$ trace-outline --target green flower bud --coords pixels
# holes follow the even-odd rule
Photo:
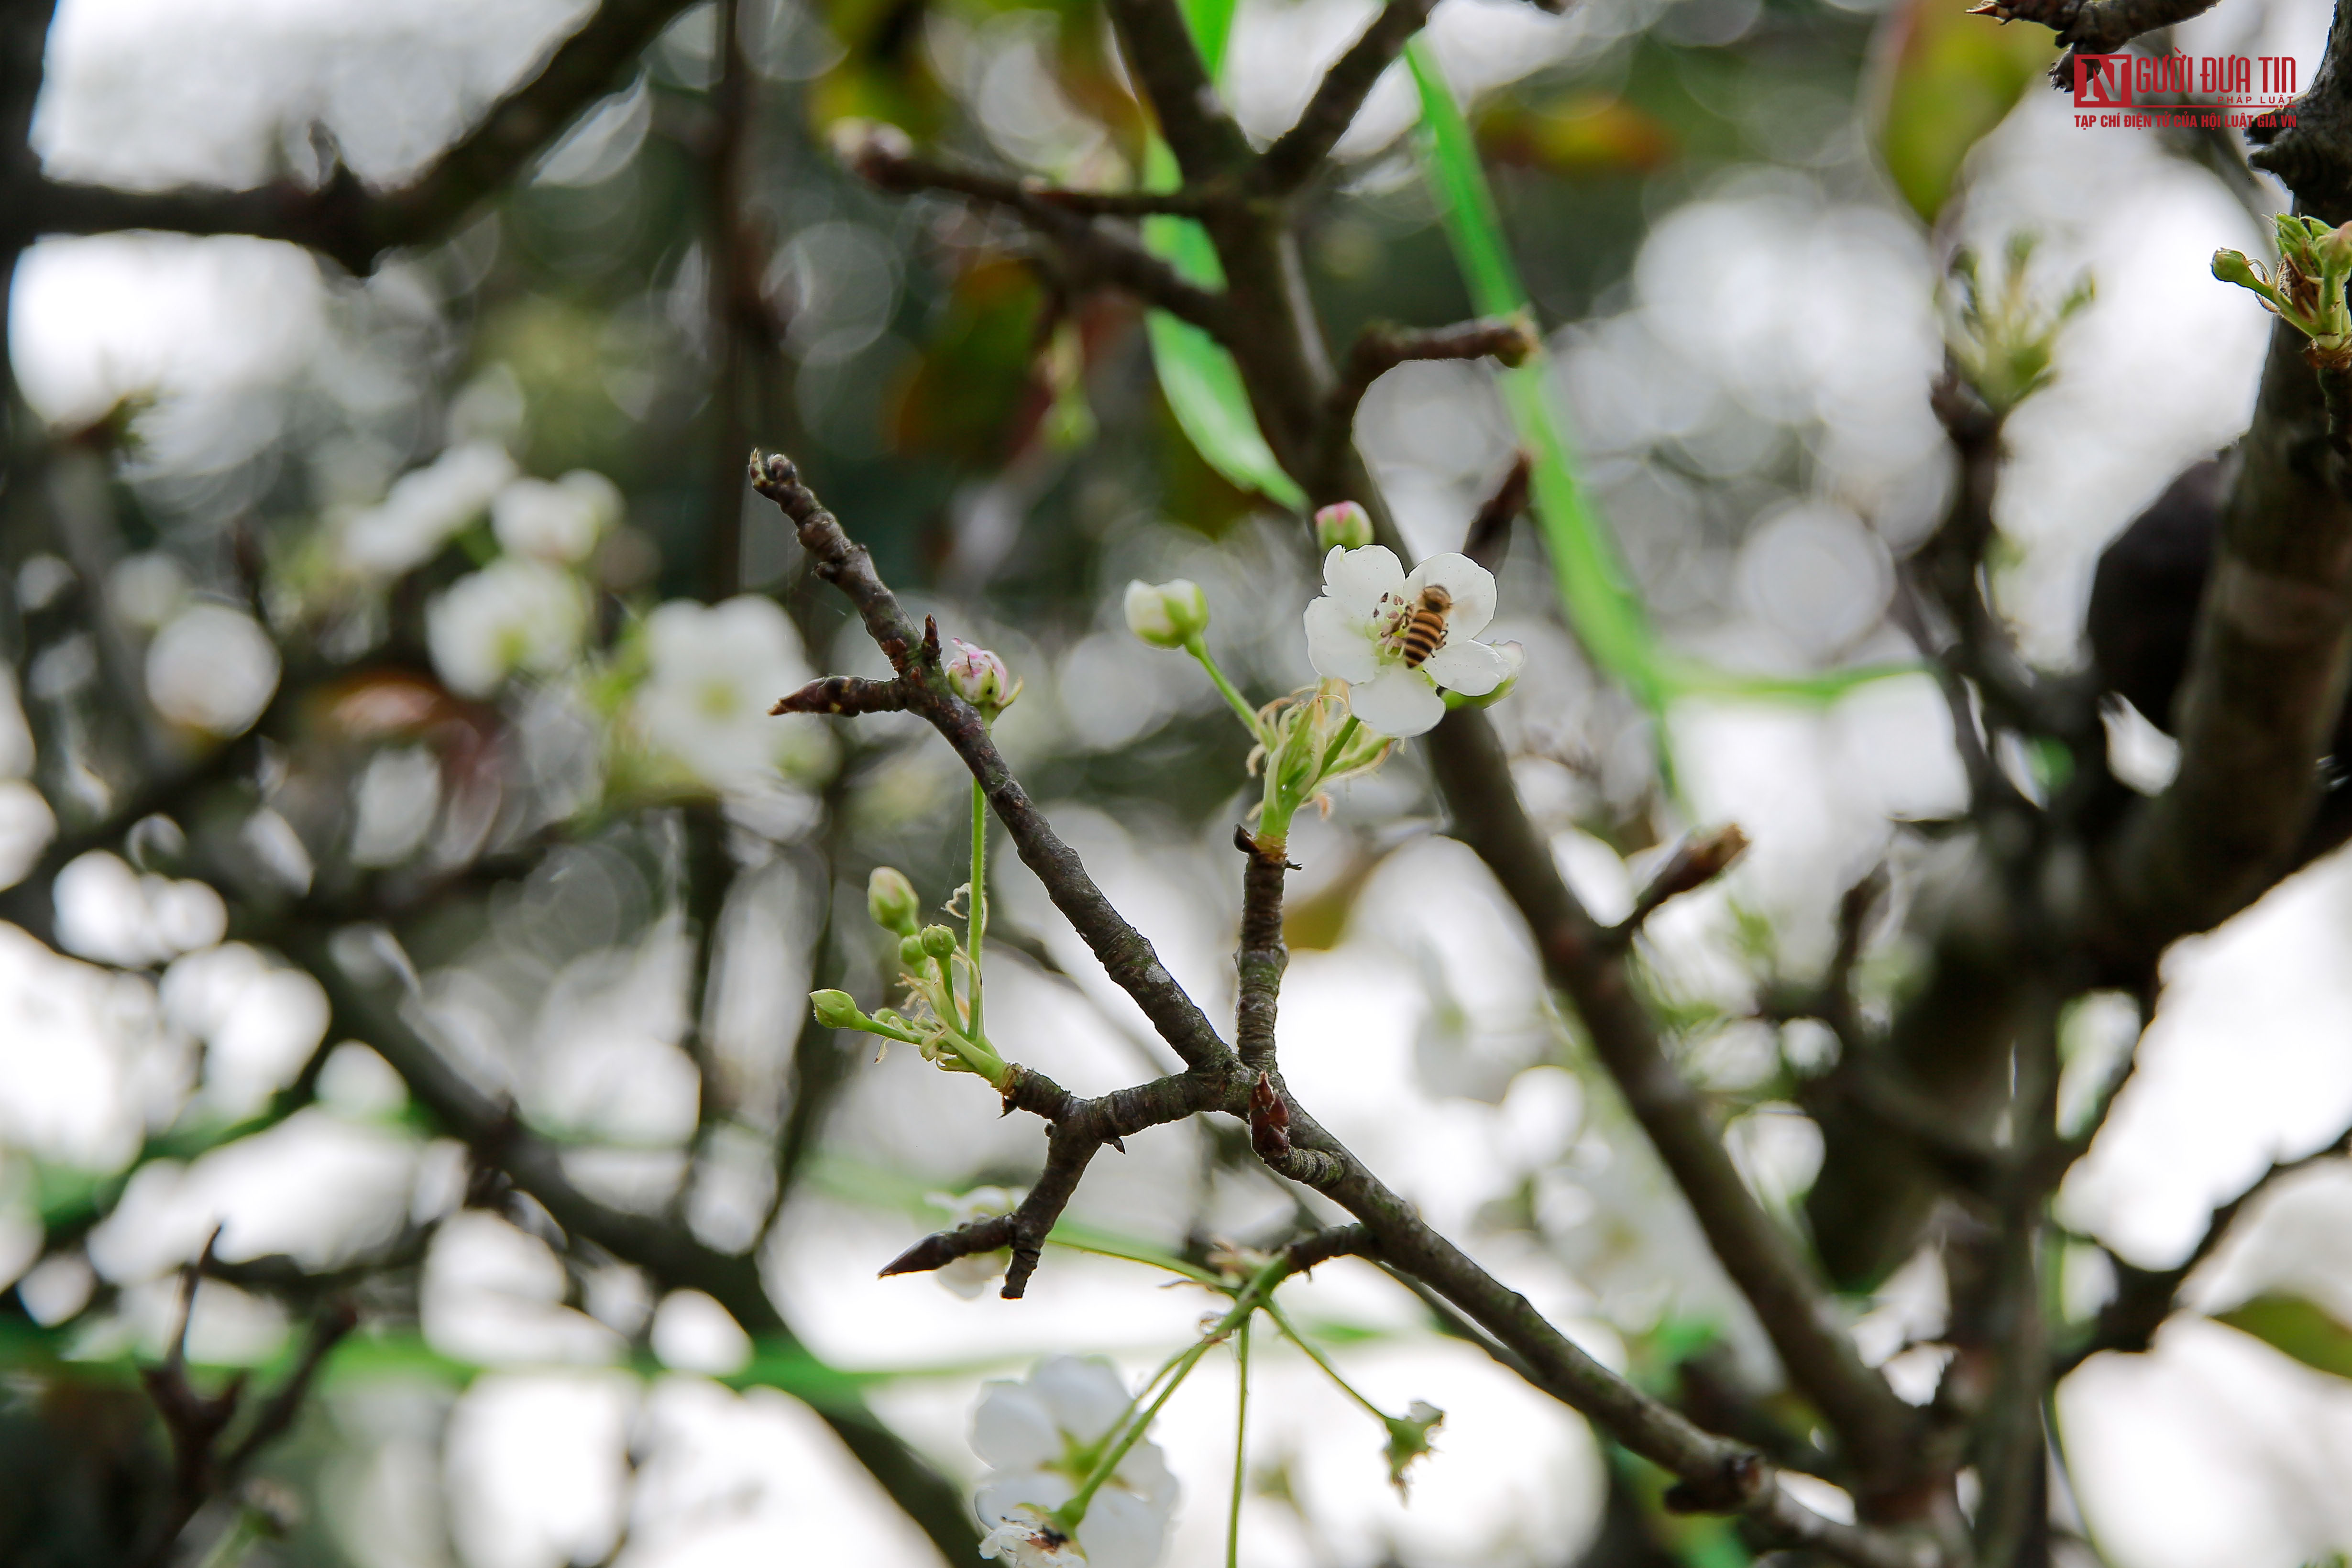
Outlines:
[[[2340,275],[2352,270],[2352,223],[2330,231],[2317,245],[2317,256],[2324,268],[2330,273]]]
[[[1315,513],[1314,519],[1318,550],[1326,552],[1334,548],[1351,549],[1365,548],[1373,542],[1374,535],[1369,516],[1361,506],[1351,500],[1323,507]]]
[[[836,989],[823,989],[811,993],[814,1016],[818,1023],[829,1029],[858,1029],[867,1021],[848,993]]]
[[[1128,626],[1136,636],[1150,645],[1172,650],[1184,647],[1206,630],[1210,615],[1204,594],[1198,585],[1187,580],[1176,580],[1157,586],[1131,580],[1125,593],[1124,607]]]
[[[913,936],[919,924],[920,906],[918,895],[908,878],[892,867],[881,866],[871,872],[868,886],[868,912],[877,925],[903,936]]]
[[[2219,280],[2252,289],[2266,296],[2271,292],[2268,285],[2263,282],[2250,259],[2241,252],[2225,248],[2215,251],[2210,264],[2212,276]]]
[[[925,967],[927,956],[922,940],[919,936],[909,935],[903,937],[898,946],[901,963],[908,970],[919,971]]]
[[[944,959],[950,956],[958,949],[958,939],[952,928],[940,925],[932,925],[923,928],[917,939],[922,953],[933,958]]]

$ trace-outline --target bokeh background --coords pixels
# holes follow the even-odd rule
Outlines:
[[[1251,796],[1231,720],[1182,659],[1124,629],[1118,594],[1131,577],[1202,583],[1235,678],[1265,701],[1309,678],[1298,614],[1316,591],[1297,517],[1233,486],[1189,445],[1163,402],[1131,307],[1095,298],[1063,311],[1001,221],[862,188],[826,150],[851,115],[903,124],[924,141],[1069,183],[1116,184],[1139,162],[1140,129],[1095,8],[879,0],[706,2],[457,237],[358,277],[285,245],[119,234],[25,253],[7,316],[20,397],[55,444],[2,538],[9,600],[0,687],[0,1548],[13,1562],[71,1562],[25,1499],[89,1488],[116,1450],[129,1365],[161,1353],[177,1321],[177,1272],[216,1227],[226,1259],[363,1268],[363,1323],[266,1470],[300,1502],[249,1560],[355,1568],[936,1560],[829,1431],[789,1391],[739,1385],[751,1345],[710,1299],[559,1249],[526,1201],[486,1204],[383,1057],[331,1030],[317,982],[281,956],[290,928],[369,956],[407,988],[405,1013],[475,1082],[567,1146],[575,1180],[620,1206],[758,1252],[771,1293],[812,1353],[950,1473],[979,1386],[1041,1354],[1103,1352],[1139,1375],[1188,1337],[1209,1300],[1135,1263],[1051,1251],[1025,1301],[874,1272],[978,1185],[1022,1185],[1042,1153],[981,1086],[805,1023],[805,991],[883,998],[882,949],[862,907],[865,874],[889,862],[931,904],[961,882],[964,791],[952,757],[913,722],[762,717],[792,686],[822,672],[873,673],[878,658],[740,485],[754,440],[799,461],[918,611],[999,652],[1026,685],[1000,739],[1062,831],[1213,1016],[1230,998],[1238,866],[1228,836]],[[1996,589],[2020,638],[2053,666],[2080,663],[2080,611],[2097,550],[2180,466],[2233,438],[2251,408],[2267,320],[2204,259],[2217,245],[2259,249],[2283,196],[2218,136],[2077,128],[2066,97],[2028,84],[2047,36],[1960,22],[1953,0],[1444,0],[1432,36],[1470,106],[1579,438],[1585,476],[1670,642],[1733,667],[1790,673],[1909,656],[1888,617],[1894,563],[1934,523],[1950,482],[1927,389],[1943,354],[1938,278],[1959,246],[2040,235],[2035,277],[2053,294],[2087,272],[2097,298],[2060,339],[2058,382],[2011,423]],[[1293,1084],[1412,1201],[1598,1355],[1641,1373],[1709,1338],[1768,1371],[1761,1339],[1549,998],[1524,931],[1443,821],[1411,747],[1294,838],[1283,1051]],[[1883,860],[1899,904],[1952,847],[1907,823],[1965,803],[1947,717],[1917,674],[1822,705],[1688,700],[1667,736],[1682,793],[1661,785],[1654,723],[1585,662],[1524,532],[1506,560],[1497,632],[1530,652],[1518,690],[1496,710],[1519,782],[1577,889],[1608,920],[1627,908],[1647,856],[1692,824],[1737,820],[1756,847],[1728,878],[1669,907],[1646,938],[1687,1068],[1737,1112],[1730,1136],[1759,1189],[1801,1196],[1819,1152],[1787,1070],[1826,1042],[1753,1018],[1759,986],[1824,962],[1844,887]],[[328,157],[394,184],[442,150],[585,10],[544,0],[495,5],[62,0],[33,135],[51,175],[139,188],[313,177]],[[1328,1266],[1296,1291],[1335,1356],[1377,1399],[1449,1413],[1406,1506],[1389,1490],[1380,1433],[1299,1355],[1264,1342],[1242,1561],[1265,1565],[1571,1564],[1638,1491],[1574,1416],[1432,1328],[1419,1304],[1367,1269]],[[2170,956],[2140,1070],[2063,1198],[2063,1218],[2150,1267],[2185,1255],[2214,1202],[2352,1122],[2352,874],[2339,856]],[[2352,1389],[2231,1328],[2176,1321],[2148,1355],[2094,1359],[2063,1384],[2062,1503],[2116,1568],[2284,1568],[2352,1543]],[[1433,324],[1470,313],[1409,136],[1414,100],[1384,81],[1307,209],[1305,256],[1326,319]],[[1170,1064],[1009,855],[995,867],[992,1031],[1014,1056],[1095,1093]],[[1451,549],[1511,459],[1490,365],[1408,364],[1372,389],[1357,435],[1419,553]],[[1175,1249],[1279,1226],[1295,1201],[1230,1136],[1166,1128],[1094,1167],[1075,1217]],[[2339,1165],[2286,1183],[2191,1287],[2216,1313],[2266,1290],[2352,1312],[2352,1174]],[[1372,8],[1364,0],[1243,0],[1223,85],[1254,135],[1279,132]],[[1162,1417],[1185,1495],[1169,1561],[1219,1561],[1231,1456],[1229,1362],[1214,1356]],[[263,724],[258,782],[222,779],[126,839],[30,874],[162,775]],[[189,1350],[205,1364],[269,1364],[299,1337],[300,1308],[266,1290],[207,1281]],[[2179,29],[2190,52],[2293,55],[2307,83],[2328,9],[2315,0],[2237,0]],[[1906,1270],[1853,1331],[1914,1397],[1935,1381],[1941,1281]],[[2067,1063],[2079,1100],[2131,1041],[2122,998],[2072,1015]],[[2118,716],[2118,769],[2153,788],[2168,743]],[[1748,1561],[1721,1527],[1663,1534],[1664,1561]],[[2087,1314],[2110,1283],[2087,1247],[2068,1254],[2067,1309]],[[1890,920],[1864,973],[1882,998],[1904,974]]]

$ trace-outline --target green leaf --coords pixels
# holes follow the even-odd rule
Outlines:
[[[2007,116],[2057,57],[2053,33],[2041,26],[2006,26],[1966,12],[1967,0],[1905,0],[1884,22],[1872,117],[1874,146],[1897,190],[1923,220],[1933,225],[1950,197],[1968,153]]]
[[[1229,482],[1295,509],[1305,506],[1305,492],[1281,466],[1258,425],[1239,370],[1231,355],[1201,329],[1160,310],[1148,312],[1146,327],[1162,391],[1179,424],[1203,459]],[[1189,219],[1163,215],[1146,219],[1143,228],[1144,246],[1190,280],[1215,288],[1224,282],[1213,244],[1200,225]],[[1173,158],[1155,138],[1150,147],[1147,170],[1156,188],[1173,188]]]
[[[2255,1338],[2304,1364],[2340,1377],[2352,1378],[2352,1330],[2321,1307],[2298,1296],[2265,1293],[2225,1312],[2215,1314],[2212,1319]]]
[[[1179,424],[1203,459],[1230,483],[1294,509],[1304,507],[1306,494],[1277,461],[1257,423],[1240,371],[1229,353],[1200,329],[1156,309],[1147,314],[1147,333],[1163,393]],[[1223,276],[1212,241],[1198,222],[1163,214],[1147,219],[1142,225],[1145,247],[1191,281],[1213,288],[1223,287]],[[1213,78],[1221,66],[1233,18],[1233,0],[1182,0],[1186,20]],[[1181,175],[1169,149],[1154,135],[1146,149],[1145,187],[1155,190],[1176,189]]]

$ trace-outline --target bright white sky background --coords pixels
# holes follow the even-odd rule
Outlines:
[[[441,1456],[438,1396],[396,1385],[339,1395],[335,1412],[368,1457],[340,1480],[340,1527],[367,1568],[543,1568],[606,1552],[619,1526],[623,1443],[650,1453],[628,1520],[630,1568],[803,1562],[920,1563],[927,1550],[803,1408],[780,1394],[735,1396],[686,1373],[648,1385],[609,1369],[613,1330],[556,1303],[561,1274],[540,1243],[472,1213],[444,1228],[426,1289],[426,1331],[455,1352],[509,1365],[457,1399]],[[1631,497],[1649,480],[1625,453],[1671,429],[1702,456],[1736,448],[1756,416],[1820,418],[1838,493],[1804,499],[1748,546],[1745,620],[1722,642],[1794,648],[1885,573],[1885,549],[1863,525],[1915,535],[1936,437],[1922,395],[1937,354],[1927,246],[1892,207],[1786,167],[1740,175],[1658,224],[1626,291],[1561,339],[1565,386],[1603,490]],[[2235,435],[2252,406],[2265,318],[2205,273],[2216,245],[2260,249],[2255,222],[2217,181],[2160,155],[2149,134],[2075,130],[2063,97],[2038,92],[1981,153],[1967,225],[2037,226],[2052,278],[2092,269],[2098,300],[2063,341],[2060,382],[2017,423],[2000,520],[2022,549],[2002,597],[2035,657],[2069,663],[2095,552],[2179,465]],[[1454,1228],[1585,1129],[1598,1137],[1588,1184],[1641,1219],[1571,1273],[1555,1258],[1488,1246],[1484,1259],[1612,1359],[1611,1313],[1696,1257],[1689,1232],[1651,1197],[1622,1126],[1556,1068],[1423,1104],[1425,975],[1438,972],[1498,1040],[1541,1032],[1533,962],[1466,854],[1423,841],[1382,868],[1343,945],[1297,957],[1283,1000],[1284,1060],[1304,1099],[1441,1224]],[[323,116],[359,172],[381,179],[417,164],[579,14],[566,4],[357,5],[342,0],[63,0],[36,134],[56,173],[134,184],[257,182],[299,151],[278,130]],[[2165,1010],[2112,1124],[2063,1193],[2064,1218],[2147,1266],[2177,1259],[2219,1198],[2352,1122],[2352,871],[2339,858],[2169,957]],[[2059,1396],[2084,1514],[2117,1568],[2285,1568],[2352,1539],[2352,1391],[2221,1327],[2173,1327],[2150,1356],[2093,1362]],[[1261,1356],[1259,1458],[1286,1458],[1327,1558],[1285,1506],[1253,1500],[1244,1560],[1265,1568],[1371,1560],[1389,1543],[1410,1563],[1553,1562],[1598,1507],[1599,1460],[1580,1422],[1465,1348],[1416,1339],[1349,1358],[1368,1391],[1394,1408],[1425,1396],[1450,1413],[1407,1510],[1382,1482],[1376,1433],[1294,1355]],[[129,236],[44,242],[26,258],[13,305],[17,377],[42,413],[68,423],[152,388],[188,442],[341,353],[341,312],[433,309],[400,267],[365,286],[328,282],[301,253],[254,241]],[[1959,788],[1941,712],[1924,682],[1865,690],[1826,714],[1690,704],[1675,734],[1698,814],[1742,823],[1758,847],[1725,887],[1675,904],[1656,929],[1664,967],[1696,988],[1716,984],[1726,896],[1786,915],[1801,956],[1837,892],[1886,847],[1886,817],[1948,810]],[[191,894],[172,906],[194,932],[160,1001],[0,929],[0,1140],[101,1164],[122,1157],[142,1092],[132,1054],[107,1039],[155,1009],[267,1089],[324,1028],[314,992],[208,934]],[[1124,1266],[1054,1255],[1024,1302],[959,1301],[927,1281],[872,1277],[909,1235],[905,1217],[819,1198],[799,1204],[772,1251],[777,1293],[810,1345],[845,1366],[899,1367],[1102,1348],[1138,1373],[1186,1334],[1207,1301]],[[130,1289],[127,1335],[163,1332],[169,1272],[220,1216],[252,1251],[333,1248],[401,1210],[447,1205],[452,1151],[417,1148],[368,1124],[399,1087],[357,1051],[329,1075],[327,1103],[240,1149],[142,1177],[90,1246],[90,1264]],[[1229,993],[1230,909],[1200,847],[1067,806],[1055,812],[1108,889],[1213,1011]],[[993,1148],[1015,1166],[1035,1158],[1035,1132],[901,1052],[862,1079],[844,1116],[857,1157],[951,1181]],[[1393,377],[1366,407],[1368,443],[1428,549],[1502,427],[1484,389],[1435,366]],[[2196,1286],[2215,1309],[2276,1284],[2352,1312],[2352,1173],[2332,1170],[2282,1193]],[[992,983],[992,1014],[1030,1024],[1031,1060],[1087,1092],[1138,1075],[1128,1006],[1073,956],[1078,990],[1025,971]],[[1253,130],[1277,131],[1370,0],[1248,1],[1236,31],[1231,90]],[[1474,89],[1601,46],[1654,5],[1601,0],[1559,22],[1514,5],[1446,0],[1437,29],[1451,66]],[[1163,1420],[1185,1494],[1171,1563],[1216,1560],[1230,1449],[1228,1363],[1213,1357]],[[1192,1165],[1188,1137],[1161,1132],[1097,1164],[1080,1207],[1144,1233],[1182,1224]],[[2321,0],[2231,0],[2181,32],[2189,52],[2294,53],[2311,80],[2327,11]],[[877,1402],[950,1469],[974,1469],[961,1434],[976,1379],[962,1372],[896,1385]],[[1307,1315],[1406,1324],[1409,1302],[1345,1264],[1298,1288]],[[726,1364],[739,1337],[701,1301],[670,1301],[656,1341],[681,1368]],[[607,1054],[624,1089],[662,1071],[665,1004],[652,992]],[[1629,874],[1598,841],[1564,831],[1561,860],[1604,916]],[[1767,1184],[1811,1157],[1803,1130],[1750,1127],[1743,1147]],[[217,1351],[265,1342],[283,1326],[225,1299],[198,1323]],[[129,884],[88,889],[92,930],[163,918]],[[590,177],[628,152],[644,119],[616,110],[576,152]],[[1403,124],[1407,94],[1387,83],[1350,146],[1375,147]],[[1017,868],[1001,894],[1011,918],[1069,941]],[[1029,703],[1078,725],[1085,698],[1038,675]],[[2113,1045],[2112,1011],[2090,1009],[2075,1031],[2086,1061]],[[28,1263],[22,1213],[0,1224],[0,1277]],[[1001,128],[1008,147],[1060,133],[1031,117]],[[650,1302],[599,1307],[624,1324]]]

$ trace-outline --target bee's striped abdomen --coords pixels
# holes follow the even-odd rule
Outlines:
[[[1404,664],[1409,668],[1419,668],[1444,642],[1447,616],[1453,603],[1447,590],[1433,585],[1424,589],[1400,634]]]

